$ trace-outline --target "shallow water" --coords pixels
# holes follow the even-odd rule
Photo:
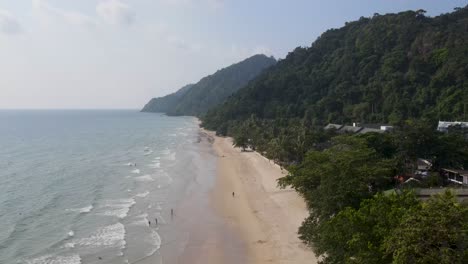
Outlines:
[[[183,117],[174,118],[156,114],[148,114],[135,111],[0,111],[0,230],[0,263],[61,263],[65,264],[86,263],[133,263],[150,258],[152,263],[162,263],[161,246],[169,249],[171,256],[178,254],[176,250],[183,250],[188,233],[181,228],[186,220],[178,218],[178,211],[194,193],[206,193],[212,185],[215,171],[215,158],[207,145],[200,144],[198,126],[195,118]],[[198,198],[191,201],[203,203],[199,208],[208,208],[207,199]],[[175,216],[170,214],[171,208],[176,210]]]

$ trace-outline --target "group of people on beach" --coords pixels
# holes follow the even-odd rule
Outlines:
[[[171,219],[174,215],[174,211],[171,207]],[[158,221],[157,217],[153,219],[155,219],[155,225],[158,225]],[[152,221],[148,220],[148,225],[151,226],[151,222]]]

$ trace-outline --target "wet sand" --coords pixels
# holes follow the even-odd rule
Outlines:
[[[214,138],[213,148],[219,157],[218,162],[216,183],[212,195],[213,203],[217,211],[228,225],[239,232],[247,250],[247,262],[239,263],[306,263],[310,264],[317,263],[317,259],[311,250],[307,248],[297,237],[297,229],[308,214],[304,200],[292,189],[281,190],[277,186],[277,179],[284,176],[286,172],[281,170],[279,166],[268,160],[256,152],[242,152],[232,146],[232,139],[217,137],[211,132],[205,132]],[[235,191],[235,198],[231,195]]]
[[[174,215],[170,216],[170,211],[166,212],[165,219],[168,224],[161,224],[160,229],[162,236],[162,245],[159,254],[145,259],[137,263],[146,264],[155,263],[158,257],[165,264],[234,264],[247,263],[247,251],[243,240],[236,230],[229,226],[215,209],[212,202],[212,191],[214,187],[216,178],[216,163],[218,158],[212,147],[212,138],[205,133],[201,133],[197,142],[200,155],[198,159],[191,161],[199,167],[190,173],[195,177],[185,190],[175,196],[183,197],[174,208]],[[186,169],[180,168],[181,173],[187,173]]]

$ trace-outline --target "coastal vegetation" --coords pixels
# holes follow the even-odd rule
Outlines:
[[[462,263],[468,256],[468,208],[466,204],[460,204],[450,192],[433,197],[428,202],[422,202],[416,198],[413,187],[439,187],[441,180],[439,176],[427,177],[415,186],[402,184],[395,180],[395,175],[404,174],[408,169],[405,162],[415,157],[431,157],[434,161],[434,170],[453,164],[461,164],[468,165],[468,144],[462,134],[446,134],[435,132],[424,134],[423,131],[430,131],[419,123],[411,123],[399,130],[388,134],[373,133],[352,135],[341,135],[333,137],[328,141],[329,147],[323,150],[309,150],[301,163],[287,166],[290,174],[279,181],[281,187],[291,186],[303,196],[310,210],[310,215],[303,223],[299,231],[300,238],[314,249],[316,255],[325,256],[321,263]],[[413,131],[422,131],[418,138],[411,137],[419,135]]]
[[[230,96],[238,90],[243,87],[251,80],[260,74],[262,71],[276,63],[276,59],[262,55],[255,55],[240,62],[220,70],[209,76],[202,78],[199,82],[185,86],[175,93],[159,98],[154,98],[141,110],[144,112],[160,112],[175,116],[186,115],[199,116],[205,114],[207,110],[224,102]]]
[[[421,201],[414,192],[414,187],[439,187],[443,182],[437,171],[443,168],[468,169],[468,143],[465,131],[455,129],[446,133],[436,132],[436,122],[441,119],[457,120],[466,119],[468,100],[468,6],[433,18],[425,16],[424,10],[402,12],[397,14],[379,15],[347,23],[344,27],[327,31],[308,48],[298,48],[225,101],[202,116],[203,126],[216,131],[218,135],[232,136],[236,146],[257,151],[288,169],[289,174],[278,182],[281,187],[291,186],[304,197],[310,212],[299,230],[299,237],[322,258],[321,263],[461,263],[468,258],[468,209],[466,204],[458,202],[450,191],[436,195],[426,201]],[[343,134],[332,129],[324,130],[326,123],[348,123],[352,122],[393,124],[396,129],[390,133]],[[402,184],[398,179],[399,175],[414,173],[414,162],[419,158],[432,161],[431,174],[423,180],[410,184]]]
[[[271,120],[281,127],[288,127],[298,120],[303,120],[314,125],[322,125],[328,123],[349,123],[354,122],[399,124],[409,119],[425,118],[431,120],[465,120],[468,106],[468,33],[468,7],[463,7],[453,12],[435,17],[426,17],[423,10],[383,15],[376,14],[372,17],[361,17],[358,21],[348,22],[343,28],[327,30],[309,47],[298,47],[272,67],[251,82],[223,104],[210,110],[203,119],[205,127],[230,134],[229,130],[253,116],[263,120]]]

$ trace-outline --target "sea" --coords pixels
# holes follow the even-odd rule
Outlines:
[[[198,120],[192,117],[169,117],[161,114],[141,113],[136,110],[0,110],[0,263],[51,264],[108,263],[163,263],[163,259],[175,259],[189,239],[190,219],[180,217],[182,208],[194,208],[194,215],[203,210],[203,217],[217,219],[209,209],[208,192],[213,185],[216,166],[216,158],[207,141],[200,133]],[[165,258],[164,247],[168,253]]]

